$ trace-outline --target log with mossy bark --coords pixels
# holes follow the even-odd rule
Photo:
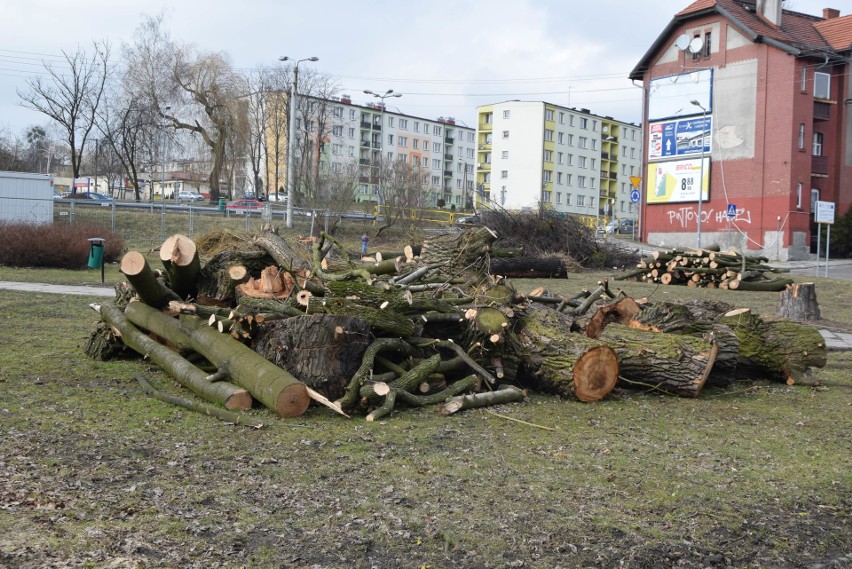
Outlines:
[[[773,320],[763,319],[749,309],[743,308],[728,312],[719,319],[719,323],[728,325],[734,332],[739,340],[738,375],[748,374],[753,378],[785,381],[789,385],[808,381],[808,374],[811,368],[821,368],[825,366],[827,359],[825,340],[817,330],[809,326],[786,320]]]
[[[618,324],[611,324],[602,331],[600,339],[613,349],[619,362],[620,376],[625,380],[621,383],[642,389],[646,388],[659,389],[682,397],[697,397],[705,384],[715,361],[718,349],[715,343],[700,338],[641,330]]]
[[[173,300],[182,301],[179,295],[165,285],[163,281],[159,279],[142,254],[136,251],[129,251],[122,258],[119,269],[127,278],[138,296],[143,302],[155,308],[161,308]]]
[[[597,401],[607,396],[615,386],[620,371],[615,353],[606,343],[569,332],[574,319],[541,305],[531,305],[527,313],[521,318],[515,333],[522,350],[519,356],[520,361],[517,373],[517,382],[523,386],[544,392],[572,398],[585,402]]]
[[[132,302],[123,312],[112,304],[106,303],[96,306],[102,319],[118,331],[122,342],[141,355],[149,359],[179,383],[200,397],[208,401],[219,404],[231,410],[244,410],[251,407],[252,400],[247,390],[227,382],[210,383],[207,379],[208,375],[173,350],[159,343],[140,331],[128,315],[128,311],[139,316],[135,321],[139,327],[165,338],[172,338],[174,344],[185,346],[190,345],[184,332],[179,330],[179,322],[141,302]]]
[[[245,388],[259,401],[282,417],[293,417],[300,416],[307,410],[310,400],[306,387],[287,371],[268,361],[250,348],[238,341],[211,328],[201,319],[193,316],[181,315],[180,320],[183,327],[189,331],[192,347],[219,368],[227,370],[232,382]]]

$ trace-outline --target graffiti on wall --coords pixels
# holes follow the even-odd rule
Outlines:
[[[714,221],[718,224],[722,224],[729,220],[734,223],[751,224],[752,222],[750,209],[737,209],[735,218],[728,218],[726,209],[717,210],[713,208],[702,208],[701,217],[702,224]],[[698,212],[697,207],[689,206],[672,210],[668,212],[668,216],[669,224],[674,225],[679,224],[681,228],[685,228],[689,225],[697,223]]]

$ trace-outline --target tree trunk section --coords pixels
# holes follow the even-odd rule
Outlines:
[[[342,397],[350,380],[360,366],[364,353],[370,342],[371,332],[369,323],[354,316],[338,316],[319,314],[295,317],[260,325],[254,339],[253,345],[256,352],[278,366],[288,370],[304,384],[332,400]]]
[[[618,324],[612,324],[602,332],[601,337],[615,352],[618,358],[620,375],[627,380],[627,384],[641,388],[646,387],[658,388],[670,393],[685,397],[697,397],[705,384],[715,361],[719,347],[713,343],[695,337],[641,330]]]
[[[597,401],[609,394],[615,386],[619,372],[618,360],[612,349],[603,342],[570,332],[573,319],[556,311],[533,304],[527,315],[522,319],[516,336],[521,348],[520,361],[517,374],[517,381],[526,387],[566,397],[572,397],[585,402]]]
[[[290,417],[301,416],[307,409],[310,401],[305,386],[289,373],[270,362],[240,342],[208,326],[198,317],[182,315],[179,322],[189,330],[193,348],[219,368],[228,371],[232,381],[248,390],[255,398],[282,417]]]
[[[123,256],[120,265],[120,270],[127,278],[141,300],[146,304],[155,308],[162,308],[173,300],[182,300],[176,293],[167,287],[158,279],[142,254],[135,251],[130,251]]]
[[[201,270],[197,282],[197,298],[200,303],[221,306],[232,306],[235,301],[235,286],[248,279],[241,277],[237,283],[230,273],[231,267],[238,266],[244,267],[249,275],[259,275],[264,268],[275,262],[271,256],[264,251],[241,251],[227,250],[215,254],[205,265]]]
[[[796,283],[789,286],[780,293],[780,302],[779,315],[787,319],[800,321],[817,320],[821,318],[820,312],[816,296],[815,283]]]
[[[738,375],[752,374],[760,379],[779,380],[791,385],[804,380],[810,367],[824,367],[827,360],[825,341],[818,331],[808,326],[785,320],[775,321],[765,321],[747,309],[736,309],[722,316],[719,322],[730,326],[739,340]]]
[[[160,258],[169,276],[170,288],[183,298],[196,296],[198,276],[200,272],[200,261],[197,247],[193,240],[181,234],[175,234],[167,239],[160,247]]]
[[[102,304],[100,308],[101,317],[108,323],[121,333],[121,339],[123,343],[141,355],[151,360],[179,383],[200,397],[208,401],[220,404],[231,410],[244,410],[251,407],[251,397],[246,390],[226,382],[218,382],[212,383],[207,380],[207,374],[169,348],[157,342],[136,328],[128,313],[139,315],[137,325],[162,337],[175,339],[178,334],[186,336],[180,329],[179,322],[141,302],[131,302],[123,313],[112,304]],[[172,343],[185,345],[188,339]]]

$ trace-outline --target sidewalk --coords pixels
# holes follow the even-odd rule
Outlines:
[[[115,292],[112,287],[100,286],[88,286],[58,285],[42,283],[35,283],[4,281],[0,281],[0,289],[42,293],[103,297],[111,298],[115,296]]]

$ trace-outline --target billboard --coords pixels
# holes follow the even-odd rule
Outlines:
[[[709,154],[711,150],[712,117],[708,116],[697,117],[660,122],[649,125],[648,160],[654,160],[665,159],[704,153]]]
[[[701,159],[686,159],[674,161],[652,163],[648,165],[648,181],[646,187],[646,203],[652,204],[688,202],[697,202],[699,198],[699,186],[702,190],[702,201],[709,201],[710,158],[705,156],[703,163]]]
[[[708,113],[712,112],[712,85],[713,73],[712,69],[703,69],[695,71],[657,78],[650,80],[648,90],[648,121],[654,121],[692,115],[703,111]]]

